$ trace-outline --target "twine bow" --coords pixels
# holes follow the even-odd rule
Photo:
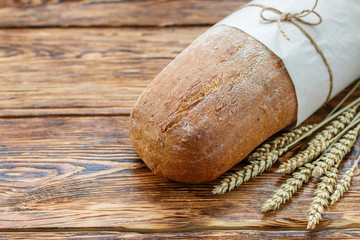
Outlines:
[[[311,10],[307,9],[302,11],[298,13],[290,13],[286,12],[284,13],[274,8],[270,7],[266,7],[261,5],[253,4],[248,4],[251,6],[257,6],[262,8],[261,13],[260,11],[260,16],[264,21],[271,22],[277,22],[278,27],[285,39],[289,40],[291,39],[287,36],[282,28],[280,23],[283,21],[287,21],[292,23],[298,27],[305,35],[307,35],[306,31],[299,23],[305,24],[306,25],[315,26],[321,24],[322,20],[321,16],[316,12],[314,11],[317,5],[318,1],[319,0],[316,0],[315,4]],[[305,20],[303,18],[309,15],[314,14],[318,19],[318,21],[313,23]],[[279,15],[279,17],[275,18],[269,18],[264,16],[264,12],[267,12],[265,11],[270,11],[275,13]]]
[[[330,87],[328,95],[325,103],[329,101],[333,90],[333,75],[332,70],[326,58],[325,57],[323,52],[311,36],[301,25],[302,24],[312,26],[318,25],[322,23],[322,19],[320,15],[315,11],[315,9],[318,3],[318,0],[316,0],[314,5],[312,9],[304,10],[298,13],[283,12],[277,9],[271,7],[267,7],[259,4],[248,4],[243,7],[251,6],[258,7],[262,8],[260,15],[261,19],[269,23],[276,22],[279,30],[285,39],[290,40],[284,31],[281,26],[281,22],[286,21],[291,23],[295,25],[309,40],[321,57],[328,70],[329,74]],[[310,14],[314,14],[319,20],[315,22],[310,22],[303,19]],[[279,15],[277,18],[273,18],[265,17],[263,13],[269,11]]]

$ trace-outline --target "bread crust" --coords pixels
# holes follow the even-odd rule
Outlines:
[[[130,127],[131,141],[136,152],[154,173],[175,181],[196,183],[208,181],[215,179],[246,157],[252,150],[270,136],[296,121],[297,111],[297,103],[294,86],[281,59],[262,44],[242,31],[226,25],[216,25],[202,35],[172,61],[148,86],[141,95],[131,114]]]

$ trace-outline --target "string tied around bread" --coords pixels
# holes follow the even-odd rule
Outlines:
[[[301,24],[312,26],[318,25],[322,23],[322,18],[315,10],[319,0],[315,0],[315,3],[312,9],[307,9],[300,12],[296,13],[283,12],[279,10],[272,7],[268,7],[260,4],[248,4],[243,7],[250,7],[250,6],[263,8],[260,13],[260,18],[265,21],[271,23],[276,22],[279,30],[285,39],[290,40],[290,39],[286,34],[281,26],[281,22],[289,22],[296,26],[309,40],[316,50],[321,57],[323,61],[326,66],[329,73],[329,78],[330,86],[327,98],[325,103],[329,101],[331,97],[333,89],[333,72],[328,61],[327,60],[323,52],[312,37]],[[317,17],[317,22],[311,22],[304,19],[306,17],[311,14]],[[280,16],[277,17],[267,17],[263,14],[268,11],[270,11]]]
[[[300,25],[298,27],[298,22],[307,25],[314,26],[318,25],[322,23],[322,19],[320,15],[315,11],[314,11],[317,5],[318,1],[319,0],[316,0],[315,4],[311,10],[307,9],[297,13],[281,12],[281,11],[271,7],[266,7],[261,5],[253,4],[248,4],[251,6],[257,6],[262,8],[260,15],[261,19],[267,22],[277,22],[278,28],[285,39],[290,40],[290,39],[286,34],[282,28],[281,26],[281,22],[284,21],[290,22],[292,23],[302,30],[302,26]],[[263,13],[267,11],[270,11],[274,13],[279,15],[280,16],[274,18],[266,17]],[[312,14],[316,16],[318,20],[315,22],[311,22],[304,19],[304,18],[309,15]]]

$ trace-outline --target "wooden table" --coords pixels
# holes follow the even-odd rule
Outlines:
[[[211,189],[218,181],[194,185],[169,182],[153,175],[134,152],[129,137],[128,127],[130,111],[140,93],[152,79],[183,49],[210,26],[229,14],[246,1],[233,0],[113,1],[78,0],[74,1],[40,0],[15,1],[5,0],[0,3],[0,203],[0,239],[61,239],[66,237],[74,239],[164,239],[175,238],[179,239],[260,238],[264,239],[309,238],[359,238],[360,216],[360,178],[357,171],[350,192],[334,206],[329,208],[317,230],[310,232],[305,231],[307,211],[317,179],[313,180],[279,211],[262,214],[259,207],[287,177],[275,173],[272,169],[233,192],[220,196],[211,195]],[[342,168],[342,172],[349,167],[359,152],[360,140]],[[329,105],[314,115],[308,122],[315,122],[330,110]],[[336,104],[339,97],[330,104]]]

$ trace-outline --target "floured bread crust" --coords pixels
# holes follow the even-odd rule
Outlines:
[[[213,180],[228,170],[247,156],[251,151],[268,137],[292,123],[296,122],[297,110],[297,104],[294,86],[281,60],[261,43],[239,30],[229,26],[219,25],[211,28],[197,39],[161,72],[142,93],[132,112],[130,124],[131,139],[135,150],[153,172],[166,178],[181,182],[191,182],[195,183]]]

